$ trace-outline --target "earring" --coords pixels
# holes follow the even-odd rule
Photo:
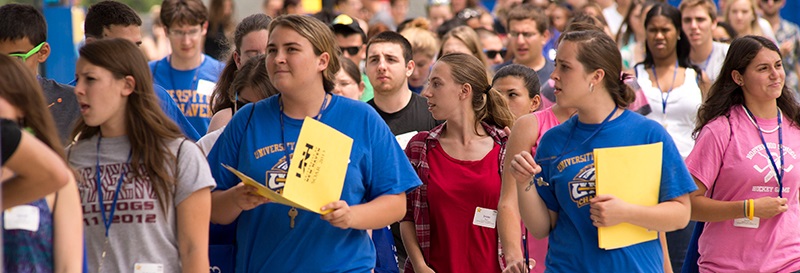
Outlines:
[[[594,87],[593,83],[590,83],[589,89],[591,94],[592,92],[593,94],[593,87]]]

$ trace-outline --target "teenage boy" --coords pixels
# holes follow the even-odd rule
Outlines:
[[[717,25],[717,14],[716,5],[710,0],[683,0],[679,6],[681,12],[682,22],[682,27],[688,38],[691,46],[690,56],[690,61],[702,69],[713,83],[718,76],[730,45],[713,41],[713,32]]]
[[[332,21],[331,28],[335,36],[337,44],[340,48],[343,56],[350,59],[354,63],[359,66],[361,72],[362,80],[365,84],[365,88],[360,100],[366,102],[373,98],[373,88],[369,80],[364,71],[362,62],[365,58],[366,54],[366,34],[360,26],[358,22],[351,17],[345,14],[341,14]]]
[[[87,10],[84,26],[84,30],[87,44],[101,39],[110,38],[119,38],[126,39],[138,45],[142,43],[141,27],[142,21],[136,12],[130,7],[123,3],[109,0],[104,0],[93,5]],[[167,91],[161,86],[154,84],[154,91],[159,99],[161,107],[165,114],[173,120],[181,129],[184,134],[190,139],[196,141],[201,137],[185,117],[180,109]]]
[[[150,62],[150,68],[153,74],[155,83],[165,88],[170,94],[196,131],[202,135],[206,133],[212,115],[209,105],[209,99],[224,65],[203,53],[203,39],[207,32],[208,20],[208,12],[201,0],[165,0],[162,4],[160,18],[166,29],[172,50],[170,55],[161,60]]]
[[[6,4],[0,8],[0,54],[5,54],[16,58],[35,75],[42,88],[47,105],[53,117],[61,140],[63,144],[68,144],[73,125],[80,115],[80,109],[72,86],[60,84],[53,80],[42,77],[38,74],[39,64],[46,61],[51,51],[50,44],[46,42],[47,36],[47,25],[43,15],[34,6],[18,4]]]
[[[513,63],[527,66],[536,71],[541,83],[546,83],[554,69],[554,64],[543,55],[543,48],[550,36],[548,29],[548,18],[541,9],[531,4],[524,4],[515,8],[509,12],[507,21],[508,31],[508,44],[510,49],[513,53],[513,60],[499,65],[495,68],[495,72],[507,64]]]

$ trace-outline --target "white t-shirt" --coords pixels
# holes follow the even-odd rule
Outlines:
[[[643,65],[636,65],[637,81],[641,87],[649,103],[652,110],[646,117],[660,123],[665,126],[668,133],[672,136],[673,140],[681,155],[684,159],[688,156],[694,145],[694,141],[692,135],[696,122],[697,112],[702,102],[702,94],[696,80],[697,74],[694,69],[688,68],[685,69],[685,78],[683,84],[675,88],[668,94],[659,90],[651,80]],[[666,100],[666,113],[664,110],[662,98]],[[661,88],[669,88],[666,85]]]
[[[223,126],[216,130],[207,134],[199,139],[197,143],[197,144],[201,149],[206,156],[207,156],[210,151],[224,130],[226,126]]]
[[[715,82],[719,75],[726,56],[729,49],[730,45],[722,43],[717,42],[713,42],[712,46],[712,50],[709,56],[704,63],[695,63],[699,68],[703,70],[708,77],[710,79],[711,83]]]
[[[613,35],[617,35],[618,30],[624,21],[624,16],[617,11],[618,4],[614,3],[614,4],[602,10],[603,16],[604,16],[609,28]]]

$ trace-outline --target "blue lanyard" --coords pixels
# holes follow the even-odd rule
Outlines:
[[[288,150],[288,146],[285,140],[285,136],[284,117],[286,115],[283,110],[283,104],[281,100],[281,94],[278,94],[278,100],[280,104],[279,110],[280,112],[280,116],[281,138],[281,143],[283,147],[284,156],[287,164],[287,170],[291,166],[290,162],[291,158]],[[324,99],[321,106],[318,114],[314,117],[317,121],[321,120],[323,110],[324,110],[328,100],[328,93],[326,92],[324,96]]]
[[[778,182],[779,188],[779,197],[783,198],[782,197],[782,190],[783,188],[782,179],[785,173],[784,167],[784,154],[782,132],[782,115],[779,107],[777,116],[778,120],[778,126],[779,148],[779,154],[781,166],[780,171],[779,170],[774,159],[769,151],[769,149],[765,140],[764,135],[754,116],[750,110],[743,104],[742,104],[747,113],[754,122],[765,150],[767,152],[767,156],[775,172],[776,178]]]
[[[105,208],[103,198],[103,192],[102,187],[100,166],[99,161],[102,136],[99,136],[97,143],[96,170],[96,179],[98,201],[102,217],[103,222],[105,227],[105,235],[108,239],[108,234],[112,223],[120,190],[122,187],[123,180],[127,172],[128,171],[123,169],[123,171],[117,181],[115,192],[113,196],[112,206],[110,212],[108,216],[106,216]],[[127,162],[128,166],[131,160],[132,152],[130,149],[126,164]]]
[[[703,64],[703,65],[702,69],[706,69],[709,63],[711,58],[712,58],[714,50],[713,43],[712,45],[712,49],[707,58]]]
[[[675,66],[675,67],[673,75],[672,83],[669,89],[666,93],[666,98],[664,95],[663,89],[661,88],[659,83],[655,65],[651,67],[657,87],[661,92],[662,108],[662,114],[666,116],[666,113],[667,103],[670,95],[674,87],[675,82],[679,65],[677,60],[676,59]]]
[[[586,138],[586,139],[571,150],[567,152],[562,152],[566,150],[569,144],[577,126],[578,121],[576,121],[571,128],[570,133],[568,137],[561,154],[554,159],[554,161],[558,161],[563,156],[572,152],[576,150],[585,144],[600,132],[603,128],[610,120],[611,118],[617,110],[616,105],[611,112],[601,123],[595,131]]]
[[[522,272],[530,272],[530,267],[528,243],[527,244],[528,238],[528,230],[529,229],[525,228],[523,233],[522,236],[524,255],[524,260],[525,268]]]

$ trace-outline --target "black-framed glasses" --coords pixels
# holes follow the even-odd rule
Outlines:
[[[530,32],[518,32],[512,31],[508,33],[508,37],[512,39],[516,39],[519,37],[517,36],[521,36],[525,39],[529,39],[535,35],[539,34],[538,33]]]
[[[9,56],[14,57],[23,62],[26,62],[28,58],[29,58],[33,55],[39,52],[45,43],[46,42],[42,42],[35,47],[29,51],[25,53],[14,53],[8,54]]]
[[[342,52],[346,52],[350,55],[353,56],[357,54],[360,50],[360,47],[358,46],[355,46],[351,47],[341,47]]]
[[[498,53],[499,54],[501,58],[505,56],[507,52],[507,49],[503,48],[504,49],[496,50],[488,50],[484,49],[483,51],[489,59],[493,59],[497,57]]]

